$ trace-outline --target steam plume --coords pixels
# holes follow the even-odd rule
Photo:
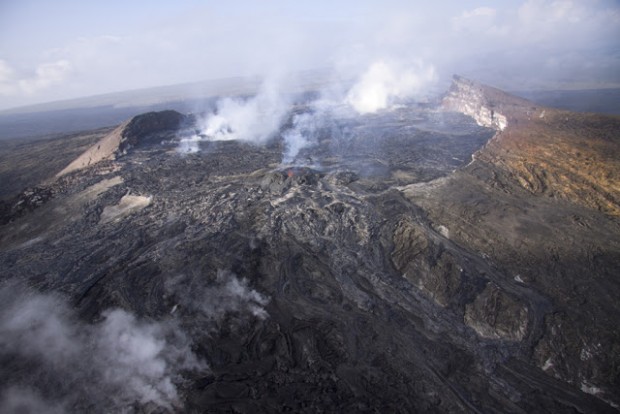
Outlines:
[[[302,149],[311,146],[316,140],[316,134],[319,126],[317,125],[320,121],[319,116],[313,113],[305,113],[301,114],[296,114],[293,119],[293,127],[285,132],[283,136],[285,148],[282,162],[286,164],[293,163],[298,154]]]
[[[284,143],[283,164],[294,163],[300,151],[317,143],[319,129],[326,126],[334,116],[341,116],[352,111],[343,111],[342,108],[350,107],[358,114],[365,114],[392,108],[394,104],[417,98],[438,78],[433,66],[419,62],[406,66],[390,61],[379,60],[371,64],[350,89],[338,96],[340,89],[330,85],[324,85],[325,89],[320,98],[305,103],[308,112],[294,114],[292,121],[292,126],[281,134]],[[182,153],[198,152],[201,141],[238,140],[259,144],[264,143],[279,131],[284,117],[290,110],[290,100],[281,93],[278,84],[272,79],[263,84],[258,94],[248,99],[224,98],[219,101],[216,110],[204,118],[199,124],[200,133],[180,140],[178,151]]]
[[[247,99],[226,97],[220,100],[217,104],[215,112],[209,114],[199,122],[199,134],[186,138],[181,139],[178,151],[184,153],[198,152],[200,141],[214,141],[239,140],[259,144],[264,142],[277,132],[288,109],[289,103],[283,94],[279,91],[277,82],[273,80],[267,80],[261,87],[257,95]]]
[[[29,368],[2,373],[4,377],[13,377],[14,383],[1,394],[0,411],[7,412],[23,409],[35,412],[42,405],[61,413],[61,407],[72,407],[70,411],[123,411],[136,404],[150,404],[168,409],[180,405],[177,385],[183,372],[188,370],[205,371],[208,367],[192,352],[190,339],[180,330],[176,320],[156,322],[138,320],[135,316],[121,309],[107,310],[99,323],[89,324],[78,320],[63,300],[50,295],[32,294],[16,295],[5,290],[0,295],[3,299],[0,321],[0,357],[10,359],[13,363]]]
[[[91,324],[80,320],[62,297],[26,292],[21,288],[13,286],[0,290],[0,361],[11,363],[0,365],[4,388],[0,390],[0,412],[14,413],[31,412],[127,412],[141,406],[158,407],[160,411],[182,408],[178,386],[185,374],[191,371],[203,374],[208,371],[207,364],[193,352],[191,339],[175,314],[162,321],[140,320],[133,314],[121,309],[110,309],[103,312],[101,321]],[[168,292],[182,308],[188,309],[199,316],[197,330],[214,330],[219,322],[224,321],[227,314],[234,313],[243,318],[251,314],[260,319],[268,317],[265,307],[269,299],[248,286],[248,282],[227,271],[218,271],[214,284],[182,277],[169,280],[165,285]]]
[[[269,298],[250,288],[246,279],[239,279],[233,272],[219,270],[214,283],[206,283],[202,280],[183,275],[169,280],[165,285],[168,292],[180,306],[211,321],[217,321],[223,318],[225,314],[232,312],[239,313],[249,313],[260,319],[266,318],[268,314],[264,307],[269,303]]]
[[[421,94],[429,84],[437,80],[437,75],[433,66],[417,63],[411,67],[406,67],[385,61],[377,61],[370,66],[348,93],[345,101],[361,114],[371,113],[387,108],[397,102],[415,98],[417,94]]]

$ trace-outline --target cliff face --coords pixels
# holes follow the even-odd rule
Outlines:
[[[533,103],[488,86],[455,76],[453,84],[443,101],[443,107],[447,110],[461,112],[474,118],[478,124],[495,129],[499,132],[487,145],[474,155],[474,161],[467,169],[495,187],[515,183],[531,193],[561,200],[566,200],[616,216],[620,216],[620,117],[575,113],[549,108],[538,107]]]
[[[479,125],[495,129],[500,131],[505,129],[508,123],[506,113],[510,111],[512,113],[513,109],[522,107],[528,102],[512,96],[500,90],[486,86],[459,76],[455,74],[451,87],[443,99],[442,104],[445,110],[460,112],[473,118]]]
[[[549,376],[563,381],[618,406],[620,354],[616,351],[620,339],[617,321],[608,316],[618,312],[617,296],[620,292],[617,276],[620,256],[620,118],[595,114],[584,114],[540,107],[492,88],[456,76],[454,84],[444,100],[444,109],[460,111],[497,130],[495,136],[473,155],[473,161],[444,180],[405,187],[406,197],[427,211],[435,227],[444,229],[450,239],[484,257],[506,272],[495,288],[490,285],[466,309],[464,321],[483,336],[492,337],[504,331],[527,347],[529,361]],[[482,324],[485,315],[509,315],[501,329]],[[491,109],[505,117],[505,128],[486,115]],[[529,320],[529,334],[523,336],[523,325],[509,327],[518,320]],[[510,292],[516,296],[510,300],[501,297],[502,292]]]

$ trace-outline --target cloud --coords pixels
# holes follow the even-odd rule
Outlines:
[[[442,39],[435,43],[438,52],[431,61],[437,64],[443,75],[455,72],[507,89],[586,87],[591,88],[609,86],[620,83],[620,57],[618,53],[620,34],[620,9],[614,2],[570,0],[526,0],[508,7],[480,8],[462,11],[451,18],[451,31]],[[548,62],[556,62],[553,68]]]
[[[589,14],[588,8],[581,6],[577,3],[571,0],[556,0],[552,2],[541,0],[528,0],[519,7],[518,12],[518,16],[521,21],[529,24],[534,23],[554,23],[558,22],[571,23],[578,23],[584,19],[584,14]]]
[[[25,94],[33,94],[41,90],[46,89],[53,85],[61,83],[72,70],[72,66],[70,62],[66,60],[59,60],[59,61],[41,64],[37,68],[34,76],[30,78],[20,79],[18,82],[19,87]]]
[[[304,5],[275,3],[258,7],[248,4],[243,7],[229,7],[225,3],[206,6],[171,5],[153,21],[129,7],[122,17],[124,24],[95,22],[103,34],[88,32],[80,37],[54,36],[64,42],[52,48],[18,47],[18,43],[7,45],[0,71],[0,94],[8,97],[0,102],[0,106],[108,92],[234,76],[264,75],[276,68],[283,72],[336,66],[348,78],[359,77],[373,63],[381,60],[398,62],[404,66],[419,59],[434,67],[440,80],[447,80],[456,72],[504,87],[519,88],[530,78],[550,86],[560,78],[608,82],[615,82],[620,72],[620,59],[617,54],[620,43],[620,6],[612,0],[531,0],[504,2],[487,6],[463,8],[464,2],[450,1],[435,5],[422,5],[418,2],[390,0],[380,4],[371,2],[344,3],[330,9],[321,4]],[[559,77],[550,71],[538,71],[549,57],[565,62]],[[222,103],[222,109],[241,114],[243,106],[249,118],[254,102],[244,106],[237,102]],[[565,58],[570,53],[583,54],[582,62]],[[583,67],[586,61],[594,68]]]
[[[0,60],[0,95],[11,96],[23,94],[28,95],[32,95],[58,84],[62,83],[72,71],[72,66],[70,62],[66,60],[60,60],[53,62],[42,63],[36,69],[33,75],[20,77],[16,72],[6,61]]]
[[[15,86],[13,82],[14,70],[10,67],[6,61],[0,59],[0,96],[4,95],[7,96],[13,94],[15,89]]]
[[[494,17],[496,14],[496,10],[492,8],[488,7],[479,7],[471,11],[467,11],[463,13],[462,17],[465,18],[473,18],[482,16],[487,17]]]
[[[497,10],[489,7],[480,7],[469,11],[465,11],[460,15],[452,18],[452,26],[453,30],[460,31],[471,30],[469,31],[486,30],[491,26],[495,20]]]

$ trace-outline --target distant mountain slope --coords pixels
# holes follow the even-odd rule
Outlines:
[[[37,137],[45,135],[84,131],[115,125],[141,113],[171,109],[185,113],[202,111],[210,109],[217,97],[251,95],[256,93],[263,81],[257,77],[230,78],[120,92],[41,104],[27,106],[0,111],[0,139]],[[294,74],[288,79],[281,81],[282,93],[295,94],[314,89],[329,82],[331,72],[324,70],[313,70]]]
[[[550,107],[578,112],[582,112],[597,113],[611,115],[620,115],[620,88],[610,88],[608,89],[593,89],[571,90],[548,90],[514,91],[513,94],[527,99],[540,105]]]

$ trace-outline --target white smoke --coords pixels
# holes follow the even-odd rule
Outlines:
[[[137,407],[158,407],[158,412],[183,408],[178,387],[186,373],[195,372],[205,374],[210,368],[192,351],[192,341],[177,314],[160,321],[142,320],[122,309],[110,309],[103,312],[100,322],[89,324],[79,319],[63,298],[49,294],[28,293],[16,286],[0,289],[0,361],[9,361],[18,368],[0,365],[0,376],[4,378],[4,389],[0,389],[0,413],[75,412],[131,412]],[[212,331],[230,312],[245,319],[250,314],[261,320],[269,316],[265,308],[270,299],[249,287],[247,279],[241,279],[231,272],[218,271],[215,281],[205,284],[203,280],[180,278],[169,280],[165,284],[167,292],[177,301],[174,308],[189,309],[198,317],[189,321],[199,332]]]
[[[359,80],[349,91],[344,101],[352,106],[359,114],[373,113],[387,108],[396,103],[414,98],[425,90],[429,85],[437,80],[437,74],[433,65],[426,65],[420,62],[405,66],[392,62],[380,60],[372,64]]]
[[[173,322],[168,325],[161,323],[147,323],[138,321],[135,316],[119,309],[105,312],[105,319],[97,330],[98,338],[95,342],[95,353],[106,367],[103,369],[104,379],[113,383],[123,384],[131,390],[133,395],[129,395],[127,401],[136,399],[141,404],[153,402],[162,407],[169,407],[179,401],[176,387],[173,383],[181,371],[200,368],[202,370],[206,369],[206,364],[202,363],[190,349],[188,340]],[[174,342],[169,341],[170,334],[175,336]]]
[[[195,153],[199,152],[200,148],[200,142],[204,139],[199,135],[193,135],[188,137],[182,137],[179,142],[177,149],[177,151],[183,154],[188,154]]]
[[[435,69],[432,65],[426,65],[418,61],[408,65],[400,64],[393,61],[380,60],[372,63],[349,90],[342,89],[342,84],[326,85],[320,94],[320,98],[306,104],[309,112],[294,115],[292,122],[292,127],[282,134],[285,149],[283,155],[282,164],[290,164],[296,162],[296,158],[301,150],[317,144],[319,129],[328,127],[335,119],[376,112],[380,110],[393,109],[397,104],[420,98],[438,78]]]
[[[282,164],[294,164],[298,166],[304,163],[297,159],[301,150],[315,146],[319,143],[320,133],[328,134],[330,139],[337,140],[340,136],[333,130],[336,120],[358,116],[359,114],[351,109],[350,105],[346,101],[347,90],[341,82],[324,85],[316,99],[305,103],[305,112],[295,114],[292,119],[291,127],[282,133],[284,148]]]
[[[264,319],[269,315],[264,308],[269,302],[269,298],[250,288],[246,279],[240,279],[232,272],[219,270],[215,279],[215,283],[209,283],[182,275],[166,282],[166,290],[171,294],[181,307],[200,314],[212,322],[220,320],[228,313],[249,313],[260,319]]]
[[[294,163],[300,151],[317,144],[319,129],[326,127],[336,117],[345,117],[376,112],[380,110],[391,109],[394,105],[421,97],[438,78],[434,66],[416,62],[406,65],[394,61],[380,60],[370,65],[355,84],[348,90],[340,83],[323,85],[319,98],[305,104],[308,112],[293,115],[292,126],[281,134],[284,143],[283,164]],[[256,96],[247,99],[233,98],[223,98],[217,104],[215,110],[198,123],[200,133],[180,139],[177,150],[181,153],[194,153],[199,151],[201,142],[210,141],[239,140],[259,144],[264,143],[280,130],[284,118],[291,109],[291,100],[286,98],[280,91],[281,87],[273,78],[264,83]]]
[[[316,135],[320,120],[318,115],[315,113],[303,113],[294,115],[292,122],[292,128],[284,132],[282,136],[284,140],[284,146],[285,146],[282,163],[286,164],[293,163],[299,152],[303,149],[316,143]]]
[[[207,371],[207,366],[192,351],[190,342],[174,320],[155,322],[138,320],[134,315],[120,309],[105,311],[101,322],[92,325],[79,321],[62,299],[42,294],[18,295],[5,291],[0,294],[4,301],[0,318],[0,356],[23,362],[32,367],[28,376],[4,391],[0,406],[1,412],[40,412],[37,407],[44,404],[52,412],[61,412],[61,406],[84,407],[91,406],[102,412],[121,411],[135,404],[152,404],[169,410],[180,405],[177,385],[183,371]],[[53,399],[48,402],[35,391],[51,393]]]
[[[285,97],[279,90],[278,83],[274,80],[267,80],[262,85],[257,95],[246,99],[240,98],[224,98],[218,101],[215,112],[209,114],[198,123],[199,133],[193,136],[181,139],[177,150],[182,153],[198,152],[200,141],[216,141],[239,140],[258,144],[263,143],[279,130],[283,119],[289,109],[289,103]]]

